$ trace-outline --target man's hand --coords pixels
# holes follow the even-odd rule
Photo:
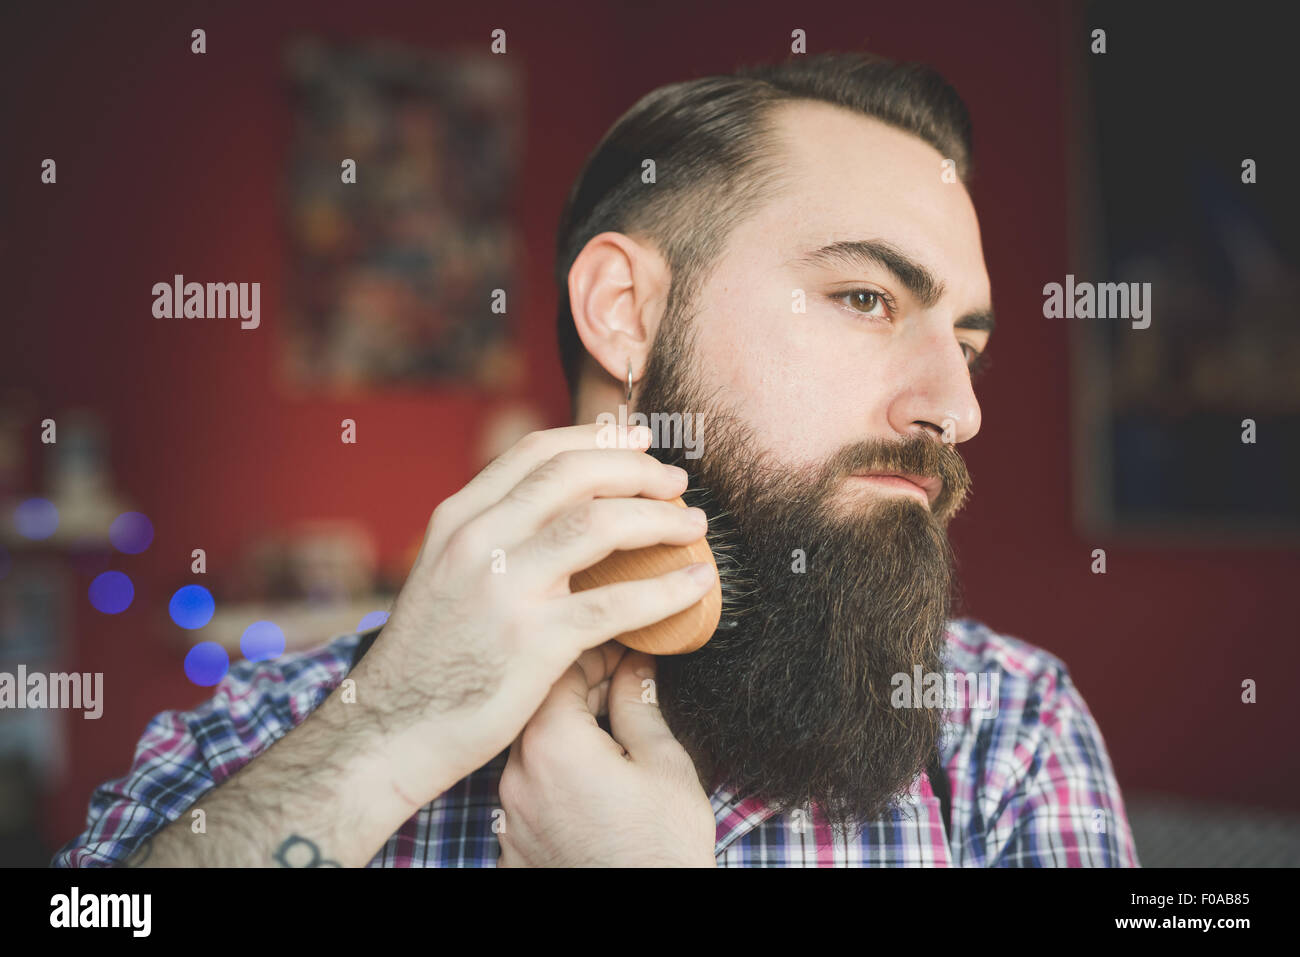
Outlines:
[[[259,866],[303,860],[362,866],[417,809],[509,747],[559,679],[580,656],[624,632],[655,623],[699,601],[712,583],[681,570],[646,580],[614,583],[572,594],[569,578],[618,549],[690,543],[705,535],[704,515],[670,503],[686,488],[687,474],[645,454],[652,435],[643,427],[611,436],[607,425],[594,424],[531,433],[434,510],[417,557],[379,640],[342,683],[306,719],[202,799],[208,830],[192,833],[188,813],[177,817],[133,856],[131,863],[147,866]]]
[[[552,687],[549,695],[515,741],[499,784],[499,796],[505,812],[499,866],[717,866],[714,854],[716,824],[710,801],[700,783],[693,761],[671,733],[659,709],[655,693],[656,659],[611,642],[585,652]],[[612,737],[596,723],[607,701]]]
[[[582,653],[626,632],[658,621],[699,601],[711,584],[680,570],[648,580],[621,582],[571,594],[569,578],[616,550],[697,541],[706,531],[704,515],[669,502],[687,487],[685,471],[662,464],[644,452],[652,439],[648,428],[628,430],[622,448],[602,447],[610,426],[584,425],[529,434],[434,511],[420,551],[379,640],[353,672],[359,704],[340,710],[344,716],[374,724],[374,748],[392,777],[392,788],[407,801],[406,816],[510,746],[558,679]]]

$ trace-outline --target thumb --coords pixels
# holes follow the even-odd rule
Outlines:
[[[657,663],[654,657],[646,653],[629,649],[615,670],[609,686],[608,701],[611,735],[628,753],[632,760],[648,758],[656,750],[670,743],[680,748],[660,711],[657,694]]]

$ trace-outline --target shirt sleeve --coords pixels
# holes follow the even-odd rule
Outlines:
[[[1002,804],[1002,813],[994,820],[988,842],[989,849],[1000,848],[991,864],[996,867],[1052,866],[1073,867],[1139,867],[1136,849],[1120,792],[1100,729],[1065,668],[1061,666],[1040,677],[1034,701],[1026,710],[1024,733],[1015,746],[1016,763],[1026,769]]]
[[[99,785],[91,797],[85,830],[56,852],[51,867],[110,867],[120,865],[142,842],[193,807],[205,793],[241,768],[304,719],[346,674],[346,659],[340,652],[351,649],[337,642],[327,647],[270,662],[239,661],[216,686],[212,697],[192,711],[165,711],[152,718],[139,742],[129,771],[122,777]]]

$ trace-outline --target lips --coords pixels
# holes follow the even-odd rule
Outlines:
[[[896,478],[911,483],[922,490],[931,504],[935,502],[942,489],[942,479],[922,476],[911,473],[876,470],[866,472],[854,473],[854,477]]]

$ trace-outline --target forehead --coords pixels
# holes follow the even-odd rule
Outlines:
[[[987,285],[977,217],[967,189],[959,182],[944,182],[941,153],[918,137],[855,111],[818,101],[797,100],[774,107],[772,117],[782,152],[782,173],[786,190],[751,221],[755,240],[779,253],[779,262],[815,247],[839,240],[884,239],[913,255],[951,286]]]

